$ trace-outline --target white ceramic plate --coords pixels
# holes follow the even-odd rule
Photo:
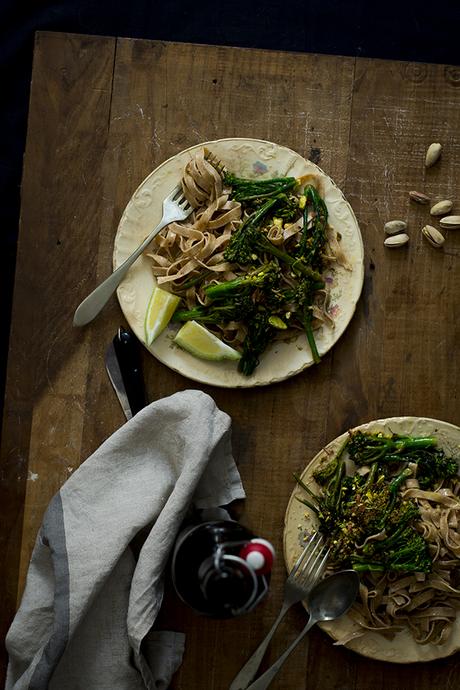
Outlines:
[[[348,271],[340,266],[327,272],[326,279],[331,285],[331,302],[330,311],[335,323],[335,328],[323,327],[314,333],[319,353],[323,355],[336,343],[352,318],[363,285],[363,248],[361,234],[353,211],[341,192],[333,182],[322,170],[290,149],[266,141],[237,138],[206,142],[185,150],[166,161],[153,171],[140,185],[129,202],[120,221],[114,244],[113,264],[115,269],[132,253],[161,218],[163,199],[178,182],[186,164],[201,147],[206,146],[233,172],[240,176],[265,178],[289,175],[298,177],[304,174],[313,173],[321,177],[330,223],[342,236],[342,246],[353,271]],[[294,375],[313,364],[306,337],[302,334],[293,342],[278,341],[268,347],[253,375],[247,377],[239,373],[235,362],[212,362],[201,360],[182,350],[171,341],[179,327],[170,325],[148,349],[153,355],[170,368],[195,381],[225,387],[249,387],[274,383]],[[150,260],[143,255],[133,266],[117,291],[122,310],[131,328],[144,345],[144,317],[149,299],[155,284]]]
[[[396,634],[393,640],[389,640],[378,633],[366,632],[363,636],[350,641],[345,647],[368,657],[395,663],[404,663],[428,661],[448,656],[460,650],[460,614],[456,620],[449,640],[442,646],[416,644],[408,630],[404,630]],[[355,428],[364,431],[394,433],[402,435],[427,436],[436,436],[439,445],[450,455],[460,460],[460,428],[446,422],[426,418],[412,417],[395,417],[371,422]],[[304,532],[317,526],[314,514],[294,497],[306,497],[301,488],[296,486],[288,503],[285,519],[284,534],[284,554],[287,570],[291,569],[301,552]],[[334,456],[346,440],[348,431],[331,442],[314,457],[301,476],[304,483],[312,486],[312,490],[319,488],[313,477],[314,472],[325,458]],[[336,640],[360,628],[352,619],[346,615],[335,621],[320,624],[321,628]]]

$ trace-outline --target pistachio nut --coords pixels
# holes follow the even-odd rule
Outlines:
[[[409,240],[409,236],[405,233],[400,233],[402,234],[394,235],[390,236],[385,239],[384,244],[386,247],[395,248],[400,247],[406,244]]]
[[[400,220],[392,220],[385,223],[384,228],[385,233],[389,235],[393,235],[401,232],[407,229],[407,222]]]
[[[429,225],[427,225],[422,228],[422,233],[429,243],[436,248],[441,248],[445,241],[445,237],[443,236],[441,232],[434,227]]]
[[[433,216],[439,216],[447,214],[451,211],[453,206],[453,202],[449,200],[442,200],[433,205],[430,210],[430,214]]]
[[[430,197],[423,193],[416,191],[410,191],[409,194],[410,199],[420,204],[429,204],[431,200]]]
[[[441,155],[442,147],[440,143],[432,143],[428,148],[426,153],[425,166],[430,167],[434,165],[437,161]]]
[[[453,215],[449,216],[445,216],[445,217],[440,219],[440,223],[441,227],[448,229],[456,229],[460,228],[460,215]]]

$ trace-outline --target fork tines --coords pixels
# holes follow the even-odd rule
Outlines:
[[[186,197],[183,190],[181,183],[179,183],[170,193],[166,198],[165,201],[169,201],[173,202],[178,205],[182,209],[187,209],[192,207],[190,203]]]
[[[309,539],[303,551],[291,571],[289,577],[294,578],[299,582],[315,581],[319,579],[325,568],[329,553],[329,549],[325,545],[323,537],[320,533],[315,532]]]
[[[205,147],[204,150],[204,156],[207,161],[222,175],[223,175],[227,172],[227,168],[210,150]]]

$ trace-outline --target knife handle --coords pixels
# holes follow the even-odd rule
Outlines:
[[[137,339],[133,333],[120,327],[117,334],[113,340],[114,347],[117,357],[126,392],[133,416],[146,405],[146,398],[139,343]]]

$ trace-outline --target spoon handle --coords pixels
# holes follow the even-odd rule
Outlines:
[[[290,607],[289,603],[288,605],[283,605],[277,618],[273,624],[271,629],[250,658],[248,660],[234,679],[229,689],[230,690],[245,690],[248,686],[256,674],[268,646],[279,624]]]
[[[265,690],[269,685],[282,666],[283,664],[290,654],[310,629],[317,621],[317,619],[311,616],[307,624],[298,636],[272,666],[266,671],[253,683],[246,690]]]

